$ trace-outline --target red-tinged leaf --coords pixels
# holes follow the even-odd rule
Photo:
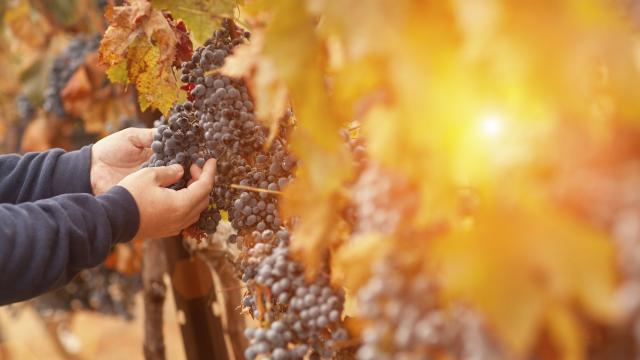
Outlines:
[[[129,0],[124,5],[111,8],[107,15],[110,25],[103,38],[100,50],[100,62],[109,68],[108,73],[111,80],[117,82],[132,82],[138,90],[140,107],[143,111],[149,106],[157,108],[166,113],[169,109],[180,97],[178,82],[173,72],[173,67],[191,57],[192,45],[183,23],[174,21],[170,14],[155,10],[147,0]]]

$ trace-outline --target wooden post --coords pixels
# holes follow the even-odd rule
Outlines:
[[[163,240],[158,239],[145,240],[143,247],[142,274],[144,298],[144,356],[146,360],[165,360],[165,346],[163,332],[163,308],[166,296],[166,286],[164,280],[164,276],[166,269],[164,246]]]
[[[175,300],[187,359],[192,360],[202,359],[225,360],[229,358],[225,344],[223,327],[221,317],[213,314],[212,304],[216,299],[213,280],[208,266],[200,259],[192,256],[184,249],[181,236],[164,238],[168,269]]]
[[[224,257],[217,253],[218,256],[206,256],[212,254],[205,254],[205,260],[213,269],[219,280],[220,291],[217,291],[219,298],[224,305],[223,325],[229,340],[228,345],[230,347],[229,352],[233,352],[234,359],[243,359],[245,350],[249,345],[244,333],[246,325],[244,316],[241,312],[242,284],[236,275],[234,267]]]

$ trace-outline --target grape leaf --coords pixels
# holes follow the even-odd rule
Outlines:
[[[178,19],[182,19],[186,24],[188,29],[198,43],[203,43],[207,38],[211,36],[214,30],[219,27],[222,17],[232,17],[236,8],[243,2],[240,0],[190,0],[182,1],[160,0],[150,0],[155,8],[169,11]]]
[[[102,64],[108,67],[107,73],[112,81],[120,83],[129,82],[135,84],[139,94],[139,102],[142,110],[151,107],[157,108],[166,113],[175,101],[179,99],[179,86],[173,70],[174,66],[190,57],[192,50],[192,45],[186,33],[185,24],[179,21],[174,21],[170,15],[154,9],[147,0],[129,0],[125,5],[113,7],[108,10],[106,15],[110,25],[104,35],[100,49],[100,60]]]
[[[110,67],[106,72],[108,77],[111,82],[116,83],[126,84],[128,80],[128,60],[124,58],[124,60]]]
[[[348,244],[341,247],[336,251],[332,260],[332,277],[333,281],[351,290],[359,289],[369,278],[371,270],[368,266],[352,266],[355,264],[369,264],[374,263],[376,259],[382,258],[386,253],[392,249],[393,242],[389,239],[378,234],[366,234],[351,239]]]

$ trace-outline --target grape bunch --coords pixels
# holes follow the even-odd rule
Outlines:
[[[60,119],[64,119],[67,115],[63,105],[60,93],[75,72],[84,62],[87,55],[95,50],[99,47],[101,35],[93,35],[95,36],[78,37],[74,38],[65,49],[54,61],[48,77],[46,88],[44,92],[44,102],[43,106],[46,111],[55,115]]]
[[[353,213],[355,220],[354,233],[365,233],[376,232],[384,234],[392,234],[410,227],[404,227],[403,221],[411,219],[418,207],[418,199],[413,194],[417,192],[416,187],[403,178],[374,162],[369,162],[362,170],[352,187],[353,197],[352,196]]]
[[[322,273],[311,283],[305,280],[303,268],[290,257],[286,241],[281,241],[271,254],[262,259],[255,270],[255,276],[252,286],[268,289],[269,299],[262,299],[268,309],[275,309],[280,311],[270,311],[263,315],[270,321],[269,329],[247,329],[246,335],[251,342],[245,353],[246,359],[254,359],[260,354],[271,354],[272,359],[293,359],[302,357],[311,348],[324,357],[330,357],[336,341],[346,340],[348,335],[345,329],[341,327],[341,314],[343,309],[344,295],[341,290],[335,290],[330,286],[328,277]],[[288,344],[294,344],[291,348]]]
[[[353,159],[353,165],[356,174],[360,174],[366,167],[368,163],[368,160],[366,148],[366,143],[364,138],[360,136],[352,136],[349,129],[341,129],[340,134],[345,145],[351,154]]]
[[[220,211],[226,211],[230,222],[238,233],[228,237],[229,243],[234,243],[240,251],[238,263],[248,290],[242,301],[244,307],[252,316],[263,319],[264,328],[247,330],[247,335],[251,343],[245,354],[249,360],[264,355],[276,359],[299,359],[309,352],[316,352],[328,357],[335,342],[346,339],[348,333],[341,326],[344,295],[329,284],[328,275],[324,273],[311,282],[304,277],[302,265],[290,256],[288,248],[290,240],[288,224],[279,214],[279,193],[292,181],[297,162],[288,149],[288,135],[294,126],[293,113],[289,112],[281,119],[279,129],[271,142],[267,147],[268,130],[256,121],[252,97],[244,81],[223,75],[218,70],[237,45],[247,42],[251,35],[237,26],[231,19],[225,19],[219,29],[181,67],[181,80],[189,94],[188,101],[174,105],[168,115],[160,118],[155,124],[157,131],[151,146],[154,153],[146,166],[153,167],[180,164],[186,170],[183,178],[171,187],[175,189],[183,188],[189,180],[189,167],[194,164],[201,166],[210,158],[217,159],[217,172],[209,206],[201,215],[197,225],[203,232],[214,233],[222,217]]]
[[[85,122],[78,118],[77,118],[70,121],[71,130],[69,135],[69,139],[73,147],[77,149],[82,147],[96,142],[100,139],[100,135],[97,133],[88,132],[86,127]]]
[[[134,116],[121,116],[116,123],[110,122],[105,123],[105,128],[108,133],[111,134],[124,129],[132,127],[137,128],[147,128],[148,126],[140,119]]]
[[[35,117],[36,111],[35,107],[26,95],[22,94],[16,97],[16,107],[19,119],[21,125],[26,126],[29,121]]]
[[[36,114],[36,109],[34,105],[28,97],[24,94],[21,94],[16,97],[15,104],[17,114],[16,131],[17,129],[16,139],[19,141],[16,145],[18,150],[19,148],[20,150],[22,137],[27,127],[31,121],[35,118]]]
[[[358,293],[359,315],[367,322],[362,334],[362,346],[358,349],[357,358],[361,360],[386,359],[428,359],[432,357],[427,354],[437,354],[448,353],[452,358],[467,359],[500,359],[505,357],[493,340],[488,337],[484,323],[477,313],[464,306],[457,304],[452,305],[448,311],[443,309],[438,303],[438,290],[437,283],[415,268],[411,268],[389,256],[377,263],[373,268],[372,275]]]
[[[133,319],[133,313],[135,302],[135,295],[142,289],[142,281],[140,275],[129,276],[120,273],[103,265],[93,269],[84,270],[67,285],[59,289],[41,296],[33,300],[35,309],[45,317],[59,311],[69,311],[86,310],[98,312],[102,314],[122,317],[127,320]]]

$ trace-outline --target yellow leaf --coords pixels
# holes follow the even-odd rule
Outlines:
[[[368,279],[370,275],[371,268],[365,264],[373,264],[379,259],[383,257],[385,253],[392,250],[393,242],[386,237],[378,234],[366,234],[350,239],[348,244],[343,245],[333,256],[332,261],[332,278],[334,282],[352,291],[359,289]],[[353,266],[356,264],[360,266]]]
[[[128,74],[127,70],[128,68],[128,64],[127,59],[123,59],[123,60],[111,66],[106,72],[107,76],[112,83],[128,84]]]
[[[158,62],[160,55],[160,50],[158,46],[150,44],[145,39],[140,39],[130,47],[128,54],[129,76],[131,82],[135,84],[139,92],[138,100],[143,111],[150,106],[157,108],[161,111],[166,114],[174,103],[179,97],[179,89],[175,80],[174,73],[168,70],[158,67]]]
[[[308,272],[314,274],[322,263],[324,251],[338,239],[339,235],[334,226],[338,217],[336,209],[340,208],[341,191],[344,181],[351,176],[351,161],[339,135],[339,129],[344,122],[332,108],[327,94],[324,73],[326,54],[321,41],[316,34],[315,18],[308,13],[304,3],[296,0],[286,0],[275,3],[273,17],[266,29],[262,56],[273,65],[272,69],[265,70],[263,82],[269,83],[274,78],[280,79],[287,89],[297,122],[297,126],[290,139],[291,147],[299,162],[304,164],[304,171],[285,192],[282,207],[286,216],[296,216],[300,219],[293,233],[293,245],[308,266]],[[277,85],[275,101],[279,103],[284,90]]]
[[[618,316],[613,300],[615,285],[615,273],[614,256],[611,245],[603,235],[578,223],[539,201],[524,201],[506,208],[497,206],[482,210],[471,228],[457,230],[437,241],[432,256],[437,268],[441,270],[443,290],[447,298],[467,301],[480,310],[501,339],[517,354],[523,355],[530,349],[538,332],[544,325],[544,319],[549,315],[549,309],[574,314],[572,304],[578,304],[582,310],[594,318],[606,322],[615,321]],[[575,348],[576,335],[562,333],[557,336],[562,347]],[[552,321],[562,321],[553,326],[568,328],[567,321],[559,318]]]
[[[548,309],[548,316],[547,320],[549,329],[550,336],[558,348],[562,359],[571,360],[585,359],[583,346],[584,339],[576,319],[568,312],[566,308],[558,307],[553,307]]]
[[[308,275],[314,276],[322,264],[324,250],[328,249],[335,237],[335,227],[327,226],[318,226],[318,224],[335,224],[338,220],[336,199],[328,195],[323,195],[315,193],[310,193],[302,198],[299,194],[309,190],[309,183],[307,177],[298,177],[295,181],[289,184],[286,188],[283,195],[283,203],[281,210],[285,219],[294,216],[301,216],[300,220],[293,234],[292,247],[298,256],[305,262]]]

